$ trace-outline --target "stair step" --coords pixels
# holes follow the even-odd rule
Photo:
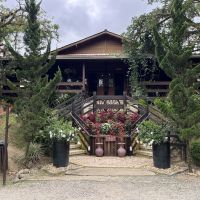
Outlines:
[[[70,144],[70,150],[75,149],[80,149],[81,148],[81,144]]]
[[[148,157],[152,157],[153,155],[152,156],[152,151],[142,150],[137,150],[136,153],[138,155],[147,156]]]
[[[75,155],[79,155],[86,154],[86,150],[78,149],[72,149],[74,150],[70,150],[69,155],[71,156]]]
[[[152,151],[152,146],[141,144],[140,145],[140,149],[143,150],[147,150]]]

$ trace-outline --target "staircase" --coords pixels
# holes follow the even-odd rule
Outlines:
[[[83,146],[80,144],[76,144],[72,142],[71,144],[70,142],[70,149],[69,154],[70,156],[83,155],[87,153],[87,151],[81,148]]]
[[[83,93],[80,93],[63,103],[59,105],[55,108],[58,116],[63,117],[67,120],[67,119],[72,118],[74,126],[76,126],[80,130],[77,134],[84,150],[80,148],[80,145],[71,144],[70,151],[70,155],[78,155],[87,153],[93,156],[95,146],[94,142],[95,140],[94,135],[88,132],[88,125],[81,119],[80,115],[84,115],[90,112],[96,113],[96,111],[107,110],[112,110],[115,112],[126,110],[127,113],[139,112],[139,119],[135,123],[130,125],[128,132],[126,141],[127,155],[132,155],[137,144],[136,144],[135,140],[137,137],[136,124],[140,123],[148,117],[148,109],[142,106],[138,102],[138,100],[128,96],[125,94],[116,96],[112,95],[111,96],[107,95],[106,96],[100,95],[96,95],[94,92],[94,96],[88,97]]]
[[[136,155],[148,157],[152,157],[152,147],[151,146],[147,146],[143,144],[141,144],[140,143],[139,148],[140,149],[136,150]]]

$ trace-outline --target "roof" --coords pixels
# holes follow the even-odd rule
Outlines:
[[[118,34],[111,32],[106,29],[104,31],[100,32],[85,38],[75,42],[69,44],[55,50],[52,52],[56,51],[59,52],[63,50],[65,50],[72,47],[77,46],[80,44],[82,44],[86,42],[99,37],[105,35],[109,35],[118,39],[122,40],[122,36]]]

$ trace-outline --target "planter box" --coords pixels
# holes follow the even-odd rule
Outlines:
[[[56,167],[66,167],[69,163],[69,149],[70,143],[65,141],[59,141],[55,140],[54,142],[53,140],[53,165]]]
[[[153,162],[155,167],[164,169],[169,168],[170,168],[170,143],[168,142],[164,142],[166,143],[154,144],[153,145]]]

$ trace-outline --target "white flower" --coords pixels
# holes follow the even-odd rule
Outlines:
[[[49,133],[50,138],[54,137],[53,136],[53,134],[51,130]]]

